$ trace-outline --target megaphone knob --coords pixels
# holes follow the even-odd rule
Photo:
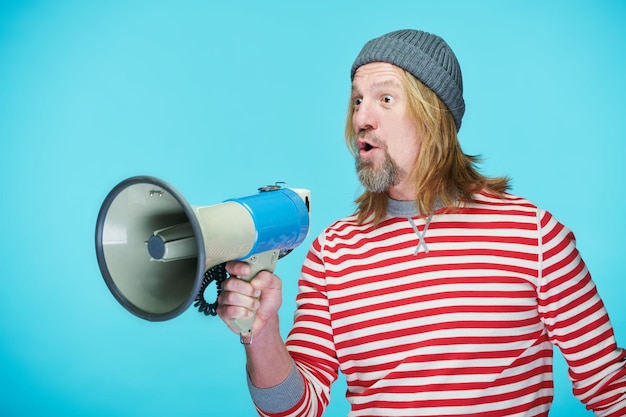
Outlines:
[[[153,259],[158,260],[163,259],[165,252],[166,247],[163,239],[160,236],[154,235],[147,240],[148,251],[150,255]]]

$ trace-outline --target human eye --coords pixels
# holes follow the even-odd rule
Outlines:
[[[354,106],[359,106],[362,102],[363,101],[362,97],[355,97],[354,96],[353,101]]]
[[[387,104],[390,104],[394,102],[395,100],[393,96],[388,94],[382,96],[382,101]]]

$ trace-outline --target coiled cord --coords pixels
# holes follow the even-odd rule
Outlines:
[[[203,281],[198,294],[195,300],[194,306],[198,308],[199,312],[203,313],[208,316],[216,316],[217,314],[218,298],[221,292],[221,283],[229,277],[229,276],[225,268],[225,262],[214,266],[206,271],[203,277]],[[216,298],[214,302],[208,302],[204,295],[205,291],[212,282],[215,282],[217,293]]]

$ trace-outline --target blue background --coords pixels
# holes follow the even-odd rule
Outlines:
[[[580,248],[609,311],[620,345],[626,345],[624,218],[626,86],[626,1],[317,1],[313,2],[253,1],[4,1],[0,1],[0,260],[0,416],[111,416],[126,417],[254,415],[245,385],[243,352],[238,340],[217,318],[206,318],[192,308],[174,320],[154,324],[134,317],[121,307],[108,292],[97,267],[94,244],[95,219],[105,195],[119,181],[137,174],[154,175],[172,184],[194,205],[207,205],[255,193],[257,187],[278,181],[313,190],[311,233],[302,246],[280,261],[276,272],[284,278],[285,297],[280,320],[285,334],[290,326],[299,267],[312,238],[335,219],[353,211],[352,199],[360,192],[343,138],[350,65],[365,40],[399,28],[420,28],[442,35],[456,52],[463,68],[467,109],[460,136],[465,152],[484,156],[483,172],[513,177],[513,190],[552,212],[575,232]],[[573,397],[564,364],[557,350],[554,416],[587,415]],[[346,416],[345,382],[337,382],[327,416]]]

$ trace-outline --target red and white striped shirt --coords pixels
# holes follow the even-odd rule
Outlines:
[[[558,346],[568,362],[576,396],[599,415],[626,415],[626,352],[617,347],[608,315],[575,245],[574,235],[549,213],[520,198],[508,195],[503,198],[481,193],[473,204],[454,212],[439,208],[431,218],[390,216],[376,227],[355,222],[355,215],[333,223],[313,243],[302,268],[294,325],[286,344],[305,383],[304,396],[292,409],[279,413],[258,412],[265,416],[321,416],[329,400],[330,387],[340,371],[346,375],[348,389],[346,396],[351,405],[350,416],[524,416],[547,415],[553,396],[552,367],[552,345]]]

